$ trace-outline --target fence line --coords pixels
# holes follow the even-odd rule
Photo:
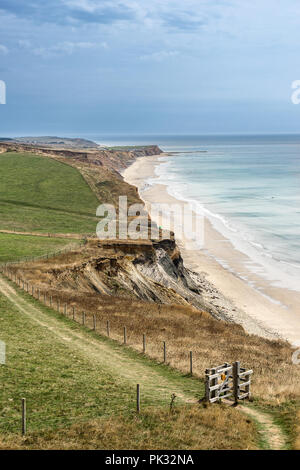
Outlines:
[[[32,262],[41,260],[46,259],[57,256],[61,254],[65,254],[69,252],[72,252],[75,248],[79,248],[85,244],[85,239],[81,239],[79,243],[74,243],[70,244],[65,248],[51,252],[47,252],[46,254],[33,257],[25,257],[21,259],[15,261],[0,263],[0,269],[3,268],[3,269],[19,265],[28,262]]]
[[[20,411],[20,419],[16,416],[12,418],[12,417],[1,416],[0,421],[0,428],[7,430],[9,429],[16,428],[20,429],[21,434],[24,438],[27,433],[27,422],[31,422],[33,416],[35,421],[37,417],[44,422],[47,421],[47,424],[55,425],[60,417],[65,417],[65,413],[58,416],[56,413],[56,416],[49,419],[49,410],[36,412],[35,407],[28,412],[27,407],[27,398],[21,398]],[[136,384],[135,408],[137,413],[140,413],[141,407],[141,388],[140,384]],[[83,416],[68,416],[68,421],[72,422],[73,421],[77,423],[78,421],[82,422],[95,417]],[[82,405],[82,402],[70,401],[66,405],[78,406]],[[170,394],[170,398],[172,402],[172,394]],[[134,398],[134,393],[132,393],[132,398]],[[5,422],[5,428],[2,427]],[[17,426],[17,421],[19,423]]]
[[[239,362],[236,362],[232,365],[226,363],[220,366],[205,370],[205,399],[211,403],[218,401],[225,398],[234,398],[235,404],[239,400],[250,398],[250,385],[252,370],[248,370],[241,368]],[[25,288],[25,281],[15,277],[7,265],[3,270],[0,266],[0,271],[8,277],[11,281],[16,283],[19,287],[39,301],[42,301],[40,297],[40,289],[33,286],[31,292],[27,281],[27,291]],[[60,299],[57,298],[56,303],[58,312],[84,326],[88,327],[86,311],[81,313],[81,322],[77,320],[76,310],[73,305],[71,315],[71,308],[68,308],[68,304],[64,304],[63,312],[61,312],[60,303]],[[101,336],[103,336],[97,327],[96,314],[88,314],[92,324],[91,329]],[[193,377],[193,352],[189,351],[187,355],[189,366],[189,374]],[[163,364],[167,364],[167,345],[165,340],[162,343]],[[128,345],[127,329],[124,325],[123,330],[123,345]],[[110,321],[106,320],[106,335],[109,339],[111,335],[111,328]],[[146,354],[146,334],[142,335],[142,353]],[[53,300],[51,295],[49,298],[49,305],[52,309]],[[47,298],[44,292],[44,304],[47,305]],[[120,344],[122,341],[116,339]],[[34,295],[37,291],[37,297]]]
[[[29,287],[27,292],[24,287],[24,281],[18,277],[19,281],[19,285],[22,290],[26,292],[34,298],[47,306],[52,307],[53,302],[53,298],[49,296],[49,302],[47,302],[47,297],[45,292],[42,297],[40,288],[36,287],[32,285],[30,291]],[[61,309],[61,301],[57,296],[56,301],[56,309],[58,313],[61,313],[65,316],[70,317],[71,308],[68,308],[68,304],[64,303],[63,309]],[[81,320],[79,322],[75,312],[76,310],[74,306],[72,306],[72,312],[71,317],[76,323],[80,323],[84,326],[87,326],[87,316],[86,312],[81,312]],[[95,331],[101,335],[101,334],[97,328],[96,318],[95,314],[88,314],[91,321],[92,325],[91,329]],[[166,341],[162,341],[162,349],[163,363],[167,365],[167,348]],[[8,266],[3,269],[0,268],[1,272],[5,274],[13,283],[14,281],[14,276]],[[125,325],[123,328],[123,344],[128,346],[128,333]],[[106,322],[106,336],[110,338],[111,336],[111,327],[110,322],[108,319]],[[142,339],[142,351],[145,355],[146,351],[146,336],[147,335],[143,334]],[[190,360],[190,374],[191,372],[191,356],[192,352],[190,350],[189,354]]]

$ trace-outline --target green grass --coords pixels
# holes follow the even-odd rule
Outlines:
[[[7,353],[6,364],[0,366],[0,449],[14,448],[21,449],[189,449],[240,449],[256,447],[257,436],[253,423],[235,409],[227,406],[199,406],[194,399],[203,393],[203,384],[149,358],[81,326],[38,302],[25,292],[18,290],[12,297],[26,310],[22,314],[9,299],[0,295],[0,339],[6,343]],[[174,389],[192,399],[193,403],[184,406],[178,395],[172,414],[169,409],[170,395]],[[21,400],[24,396],[27,400],[27,438],[21,438]],[[136,371],[141,379],[141,412],[138,416],[135,411]],[[68,335],[94,342],[85,352],[63,336]],[[103,354],[91,357],[97,348],[95,341],[103,345]],[[125,368],[125,376],[115,372]],[[109,347],[109,358],[104,354]],[[29,316],[25,313],[29,306]]]
[[[42,255],[54,253],[67,246],[79,244],[81,240],[73,240],[65,238],[52,238],[33,236],[29,236],[10,234],[6,234],[0,233],[0,263],[7,262],[11,262],[25,259],[27,257],[37,257]]]
[[[286,450],[290,450],[294,448],[294,444],[296,440],[297,436],[297,431],[298,419],[297,414],[299,410],[299,402],[295,401],[289,401],[277,405],[266,403],[261,402],[257,404],[257,408],[266,412],[273,416],[274,422],[280,427],[284,434],[286,442]]]
[[[14,435],[0,436],[0,450],[7,449],[54,449],[75,450],[86,449],[133,450],[170,449],[174,450],[205,449],[213,450],[228,449],[256,449],[256,430],[253,424],[247,420],[235,409],[221,405],[207,408],[197,405],[175,407],[171,412],[166,408],[144,409],[138,416],[135,412],[125,415],[118,415],[108,418],[102,418],[84,423],[72,425],[69,429],[47,430],[31,433],[24,438]]]
[[[112,354],[116,352],[120,357],[120,368],[125,360],[129,373],[126,379],[113,372],[115,369],[103,360],[90,359],[79,350],[53,333],[50,329],[32,320],[22,313],[5,297],[0,296],[0,339],[6,343],[7,351],[6,365],[0,365],[0,432],[20,432],[20,421],[21,398],[26,396],[28,413],[28,426],[31,431],[37,431],[43,429],[54,429],[85,421],[94,418],[105,417],[119,413],[125,414],[132,413],[135,408],[135,395],[136,377],[130,375],[131,366],[145,367],[146,374],[140,381],[146,385],[141,389],[142,407],[157,406],[168,407],[173,386],[194,397],[203,392],[203,386],[195,379],[188,379],[178,372],[149,359],[107,338],[102,338],[41,304],[24,292],[20,292],[19,296],[33,306],[37,306],[46,316],[38,318],[44,320],[48,318],[51,324],[67,328],[75,333],[79,331],[92,339],[106,344],[111,350]],[[167,382],[170,389],[163,395],[159,389],[159,377]],[[156,374],[156,383],[150,383],[145,376],[152,373]]]
[[[7,364],[0,366],[1,387],[0,400],[0,431],[18,431],[20,427],[20,406],[22,397],[27,397],[28,419],[28,426],[31,431],[43,428],[52,428],[69,424],[79,420],[103,416],[126,409],[131,410],[134,405],[134,390],[130,386],[119,383],[117,379],[101,368],[101,363],[97,366],[70,349],[50,334],[48,330],[34,323],[24,319],[5,298],[0,297],[0,310],[1,340],[7,344]]]
[[[79,172],[72,167],[50,158],[27,153],[5,153],[0,155],[0,228],[18,231],[64,233],[94,233],[96,229],[97,219],[95,215],[99,201]]]

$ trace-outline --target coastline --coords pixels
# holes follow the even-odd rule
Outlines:
[[[204,245],[202,249],[191,248],[188,241],[175,233],[176,240],[181,252],[186,267],[200,274],[203,280],[203,298],[212,311],[218,312],[219,318],[242,325],[249,334],[255,334],[272,339],[280,338],[288,341],[295,346],[299,345],[300,337],[300,293],[287,289],[273,286],[271,282],[247,269],[247,263],[251,262],[250,258],[236,249],[231,242],[215,229],[207,218],[204,218]],[[168,193],[167,186],[160,184],[147,185],[146,181],[150,178],[155,178],[155,169],[161,156],[169,156],[165,154],[139,158],[122,173],[125,181],[137,187],[141,198],[149,209],[149,205],[153,203],[168,203],[185,204],[185,202],[175,198]]]

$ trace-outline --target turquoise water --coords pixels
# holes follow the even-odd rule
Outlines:
[[[157,143],[162,149],[176,154],[162,158],[161,163],[156,169],[157,178],[147,182],[167,184],[169,194],[192,203],[198,212],[207,216],[216,229],[232,241],[235,247],[248,255],[256,266],[262,266],[260,274],[272,280],[279,286],[300,290],[300,136],[260,136],[138,136],[111,138],[110,143],[122,144],[137,143]]]

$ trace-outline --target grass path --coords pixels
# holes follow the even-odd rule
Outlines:
[[[175,393],[180,402],[196,402],[196,395],[200,396],[203,392],[203,385],[196,379],[189,380],[180,373],[152,361],[110,340],[101,337],[60,316],[47,308],[40,305],[28,295],[17,291],[12,284],[0,277],[0,293],[8,298],[25,318],[28,321],[36,323],[40,327],[48,330],[49,334],[64,344],[69,349],[81,354],[84,358],[92,363],[101,364],[101,367],[113,375],[118,377],[121,382],[129,383],[133,386],[140,382],[143,397],[148,401],[159,402],[169,401],[171,393]]]
[[[125,389],[129,386],[133,390],[138,382],[141,386],[143,400],[148,404],[168,404],[172,393],[176,394],[177,400],[182,403],[193,403],[203,395],[203,384],[196,379],[188,378],[176,371],[155,362],[113,341],[95,334],[91,331],[82,327],[40,304],[25,293],[15,288],[12,283],[0,276],[0,293],[8,299],[26,320],[47,331],[48,338],[52,337],[70,350],[70,354],[74,352],[82,356],[85,360],[94,365],[100,365],[102,370],[114,377],[118,377],[118,384]],[[240,405],[236,408],[248,416],[257,423],[261,440],[261,447],[267,449],[282,449],[286,446],[283,432],[270,415],[248,406]]]
[[[261,442],[264,443],[264,448],[271,450],[281,450],[285,448],[285,438],[283,433],[280,427],[275,423],[273,418],[268,414],[260,411],[252,407],[242,405],[238,405],[237,409],[246,414],[258,424],[259,429],[258,431],[261,438]]]

